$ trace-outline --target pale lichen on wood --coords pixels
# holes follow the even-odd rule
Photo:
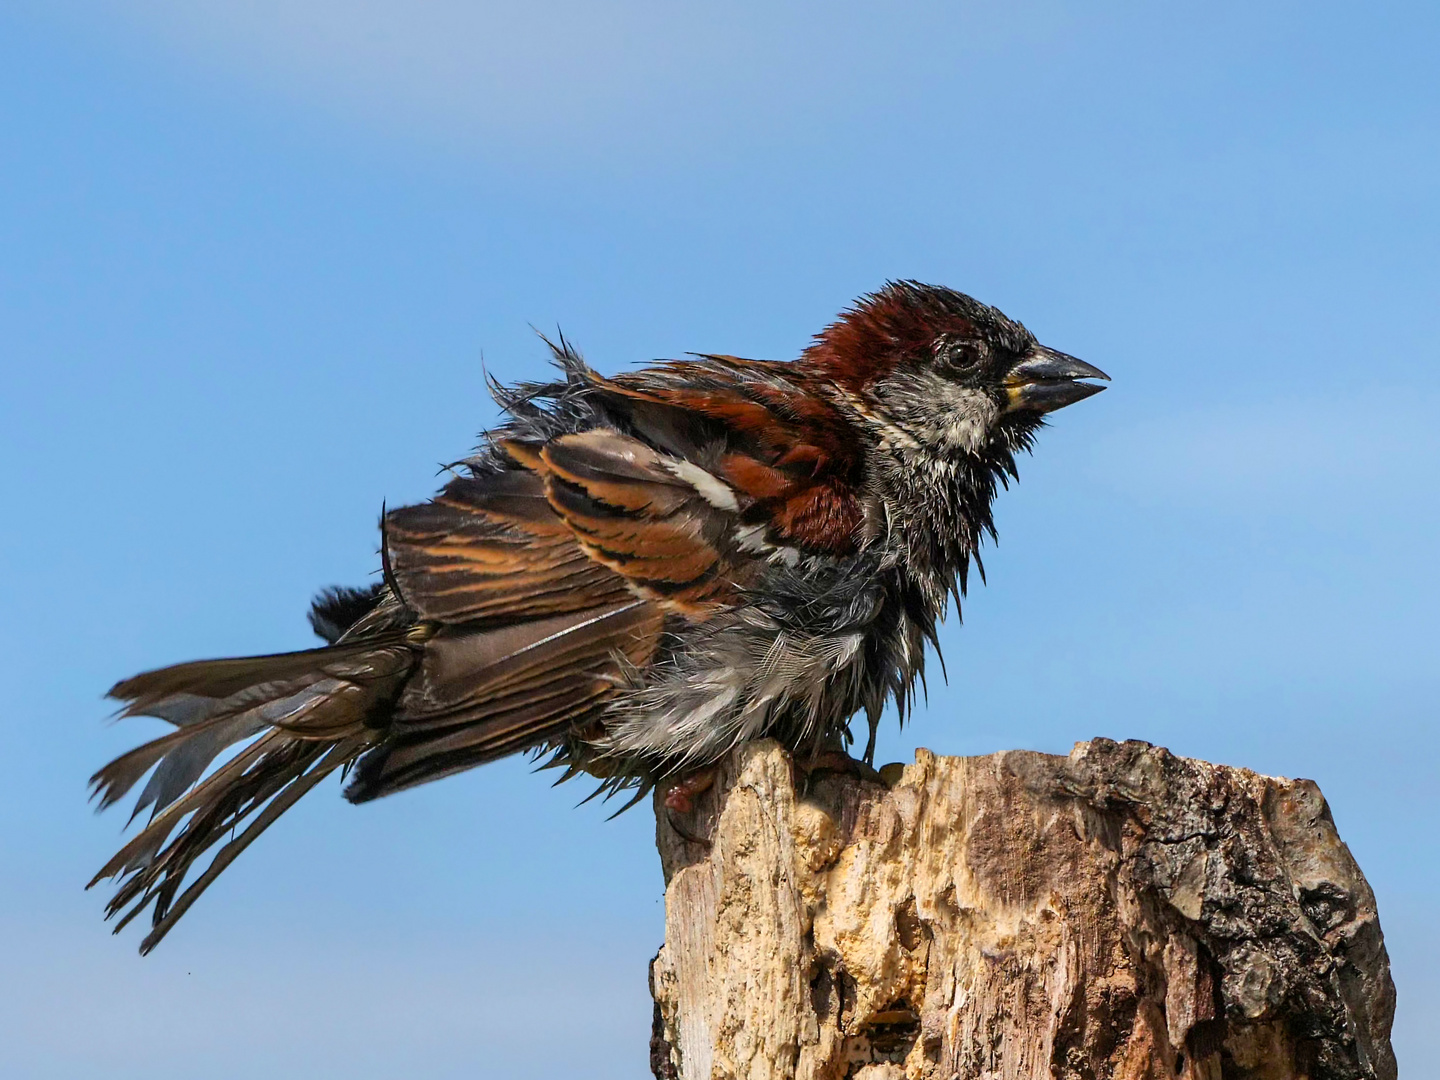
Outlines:
[[[694,1080],[877,1080],[1177,1078],[1188,1080],[1393,1079],[1396,1065],[1388,1041],[1394,994],[1372,892],[1341,841],[1316,785],[1180,758],[1146,744],[1095,740],[1064,758],[1019,751],[978,758],[942,758],[921,750],[914,765],[884,770],[888,785],[834,773],[812,773],[797,787],[789,755],[772,742],[743,747],[724,763],[718,782],[676,829],[660,807],[657,834],[666,880],[666,941],[651,970],[657,1017],[651,1064],[657,1076]]]

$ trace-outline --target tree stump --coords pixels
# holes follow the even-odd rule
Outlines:
[[[1394,1079],[1397,1066],[1389,1043],[1394,991],[1372,892],[1336,831],[1317,785],[1181,758],[1144,743],[1096,739],[1061,757],[1018,751],[973,758],[945,758],[920,750],[913,765],[885,767],[881,782],[833,772],[796,773],[789,755],[771,741],[742,747],[723,764],[714,787],[681,816],[657,803],[657,838],[666,880],[666,940],[650,971],[655,1010],[651,1066],[656,1076],[678,1080],[878,1080],[1180,1078],[1187,1080]]]

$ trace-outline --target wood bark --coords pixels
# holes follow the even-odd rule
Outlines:
[[[1397,1067],[1388,1041],[1395,994],[1372,893],[1338,834],[1317,785],[1181,758],[1144,743],[1094,740],[1063,757],[1016,751],[975,758],[945,758],[920,750],[913,765],[885,767],[878,780],[832,772],[797,773],[788,754],[770,741],[743,747],[722,764],[715,785],[684,815],[657,804],[657,838],[666,880],[666,941],[652,965],[654,1074],[675,1080],[969,1080],[1069,1080],[1394,1079]]]

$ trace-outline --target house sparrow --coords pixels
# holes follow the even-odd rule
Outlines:
[[[871,730],[888,699],[905,711],[951,593],[959,603],[970,563],[992,525],[991,503],[1050,412],[1100,391],[1101,370],[1046,347],[1004,314],[950,289],[899,281],[857,301],[790,363],[703,354],[610,378],[594,372],[567,342],[552,346],[561,375],[553,382],[492,389],[510,417],[432,501],[381,515],[382,580],[370,589],[327,589],[309,616],[326,646],[296,653],[186,663],[131,677],[111,689],[126,715],[159,716],[176,729],[110,762],[92,780],[101,808],[114,803],[155,767],[136,804],[151,820],[95,877],[121,879],[107,912],[124,925],[153,903],[153,927],[140,949],[149,951],[223,868],[297,798],[337,769],[350,774],[345,796],[358,803],[522,751],[598,777],[607,793],[674,782],[682,806],[692,778],[743,741],[772,736],[802,755],[845,746],[852,717],[864,709]],[[191,863],[223,841],[206,870],[179,892]],[[238,743],[242,748],[206,777],[213,760]]]

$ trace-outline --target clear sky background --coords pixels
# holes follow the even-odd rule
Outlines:
[[[540,376],[545,352],[529,328],[560,325],[602,371],[695,349],[788,359],[851,297],[900,276],[967,290],[1114,376],[1111,390],[1058,416],[1000,506],[989,583],[943,631],[950,676],[904,733],[885,727],[880,757],[1068,747],[1092,735],[1149,739],[1184,754],[1317,781],[1377,894],[1399,991],[1396,1044],[1405,1077],[1440,1077],[1432,1042],[1440,995],[1437,733],[1440,503],[1436,318],[1440,265],[1440,8],[1428,3],[729,3],[405,0],[11,0],[0,5],[0,449],[3,735],[0,763],[0,1072],[9,1078],[645,1076],[648,961],[662,938],[662,892],[648,809],[617,819],[511,761],[355,809],[327,782],[251,848],[149,959],[137,958],[138,932],[112,938],[83,882],[120,841],[124,814],[91,815],[85,777],[152,730],[143,720],[107,727],[103,691],[120,676],[181,659],[309,646],[304,606],[317,586],[371,580],[379,506],[423,499],[496,416],[482,379]]]

